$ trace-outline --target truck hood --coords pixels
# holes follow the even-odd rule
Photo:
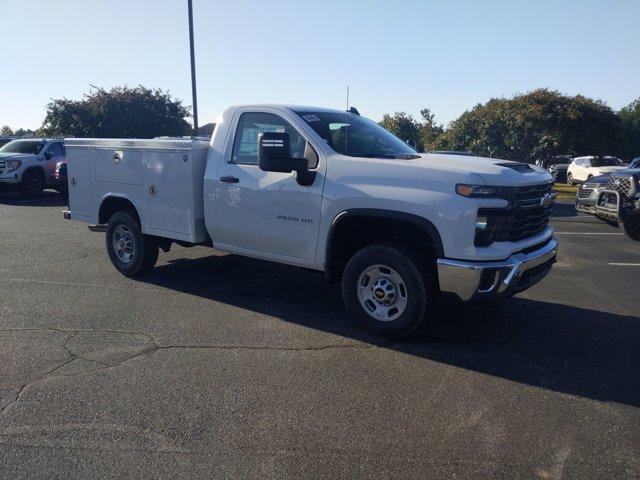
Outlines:
[[[474,174],[480,177],[486,185],[505,186],[513,186],[549,182],[553,180],[552,175],[543,168],[532,165],[498,159],[461,155],[439,154],[422,154],[419,159],[411,160],[423,164],[425,168],[444,170],[463,177]],[[455,181],[454,175],[451,181]]]

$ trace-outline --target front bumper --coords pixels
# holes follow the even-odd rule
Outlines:
[[[640,217],[640,210],[634,204],[637,200],[637,196],[630,200],[623,202],[620,193],[614,190],[609,190],[605,189],[600,192],[596,204],[596,215],[601,218],[610,222],[623,222],[634,221],[635,218]]]
[[[465,303],[471,303],[487,301],[508,297],[516,293],[523,291],[542,280],[549,272],[556,259],[558,243],[554,236],[537,248],[517,253],[502,261],[479,262],[455,260],[446,258],[437,260],[438,275],[440,290],[444,295]]]
[[[575,205],[575,209],[578,211],[594,215],[596,214],[595,202],[591,203],[592,202],[576,201]]]
[[[0,184],[9,185],[15,185],[20,183],[20,181],[17,173],[15,174],[3,174],[0,178]]]

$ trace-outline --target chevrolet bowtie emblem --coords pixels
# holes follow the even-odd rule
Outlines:
[[[552,205],[555,198],[556,198],[556,194],[549,193],[545,193],[545,194],[541,199],[539,204],[543,207],[548,207]]]

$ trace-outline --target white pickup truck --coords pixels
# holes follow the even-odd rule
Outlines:
[[[92,223],[91,230],[106,230],[106,246],[111,263],[124,275],[139,275],[156,265],[159,249],[167,252],[174,242],[184,246],[207,245],[228,252],[323,271],[329,281],[340,282],[348,314],[378,335],[396,337],[408,334],[432,313],[437,296],[464,302],[483,302],[507,297],[526,289],[546,276],[556,259],[557,243],[548,219],[554,198],[551,175],[541,168],[513,162],[462,155],[417,154],[410,146],[352,108],[348,112],[312,107],[268,105],[248,105],[228,108],[218,119],[210,142],[194,139],[66,139],[70,201],[64,218]]]

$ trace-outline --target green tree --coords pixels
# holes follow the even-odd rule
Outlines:
[[[640,156],[640,97],[620,110],[619,114],[625,139],[627,154],[630,158]]]
[[[6,125],[5,125],[0,128],[0,137],[9,137],[13,136],[14,133],[10,127]]]
[[[444,130],[442,125],[437,125],[434,119],[435,117],[428,108],[423,108],[421,111],[422,122],[420,124],[420,143],[423,151],[428,151],[437,149],[438,141]]]
[[[382,120],[379,124],[402,140],[406,141],[411,144],[418,146],[420,143],[420,125],[412,116],[407,114],[404,112],[396,112],[393,116],[386,114],[384,115]]]
[[[455,120],[436,142],[439,149],[468,150],[480,155],[530,162],[563,154],[576,155],[622,155],[623,146],[620,119],[612,109],[602,102],[593,100],[580,95],[567,96],[544,88],[509,98],[490,99],[486,104],[478,104]]]
[[[16,130],[15,129],[14,135],[15,137],[20,138],[30,138],[39,136],[39,132],[29,129],[24,129],[20,128]]]
[[[141,86],[133,88],[122,86],[107,90],[95,87],[80,100],[58,99],[48,104],[46,115],[41,131],[46,136],[87,137],[108,138],[112,137],[143,138],[150,138],[163,135],[178,136],[190,133],[190,126],[185,119],[190,115],[189,108],[182,105],[181,101],[173,98],[170,94],[159,89],[151,89]]]
[[[419,151],[431,150],[438,137],[443,131],[443,127],[435,124],[434,115],[426,108],[421,110],[422,122],[418,121],[404,112],[397,112],[393,115],[385,114],[380,124],[399,138],[417,147]]]

